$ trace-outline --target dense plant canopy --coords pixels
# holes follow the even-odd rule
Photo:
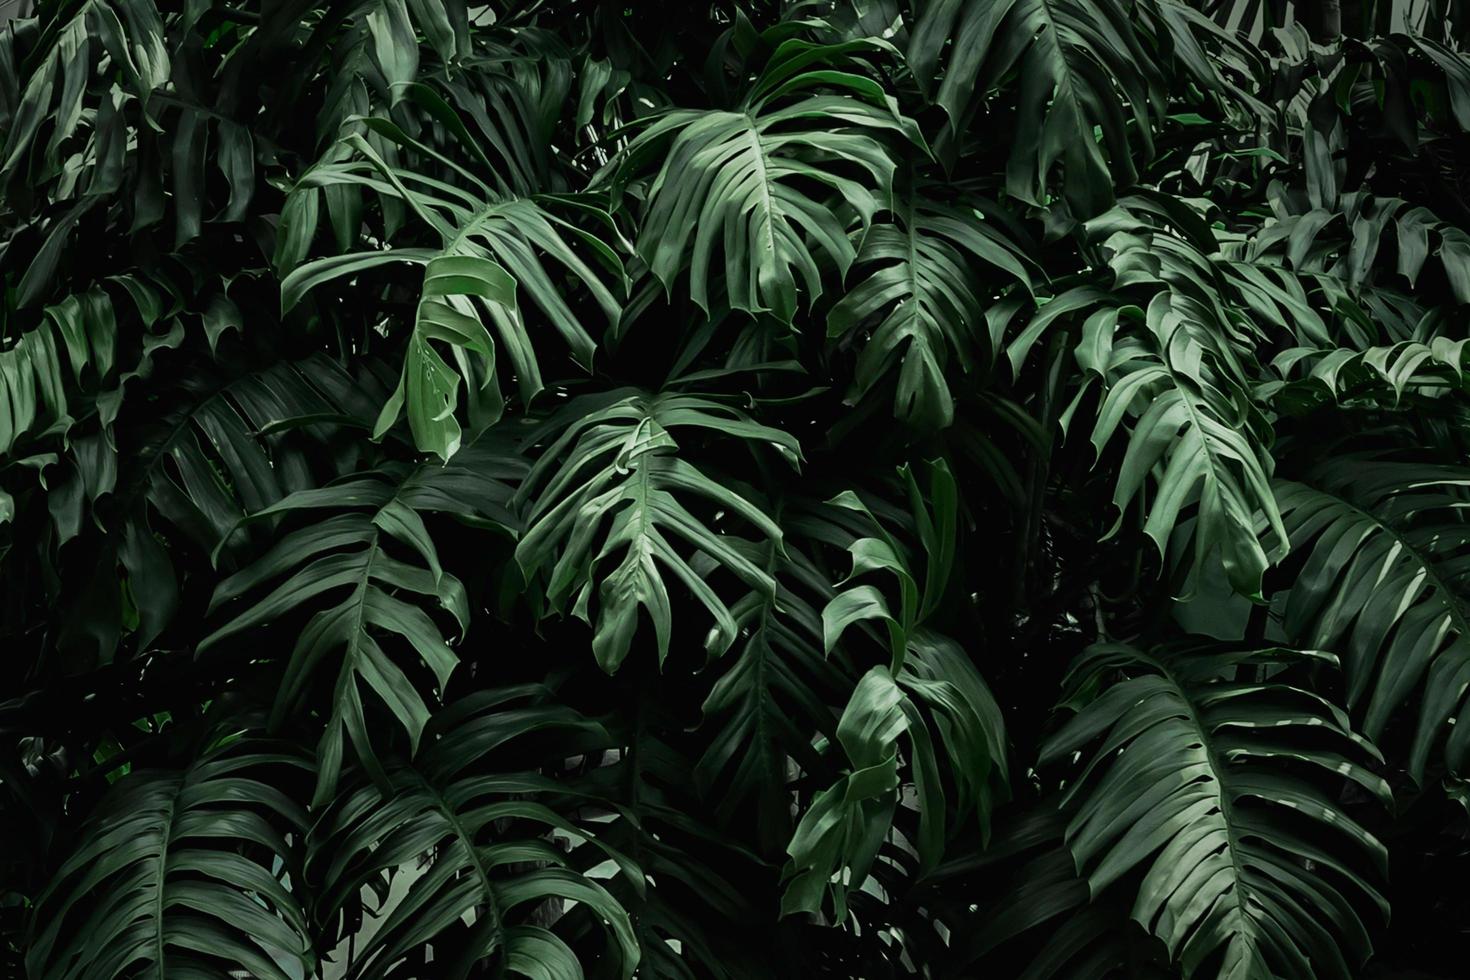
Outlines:
[[[1470,11],[1458,0],[1293,4],[1263,0],[848,0],[690,3],[415,0],[44,0],[0,34],[0,677],[0,945],[7,975],[53,978],[759,977],[1310,978],[1464,974],[1470,792],[1470,331]]]

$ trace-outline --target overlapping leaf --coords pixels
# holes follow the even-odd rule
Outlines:
[[[549,570],[544,594],[551,608],[559,611],[571,597],[573,614],[592,622],[592,598],[597,597],[592,652],[605,670],[615,671],[630,651],[641,607],[652,620],[660,663],[669,651],[673,626],[668,573],[715,619],[705,643],[713,651],[724,651],[735,639],[737,626],[728,604],[690,563],[691,552],[702,553],[741,582],[769,596],[776,588],[770,575],[689,509],[697,500],[738,518],[778,544],[782,531],[753,501],[682,458],[674,434],[713,438],[727,452],[742,444],[761,450],[773,448],[793,466],[799,458],[799,445],[791,435],[751,421],[744,413],[708,399],[678,394],[649,395],[626,389],[572,403],[551,422],[556,439],[542,451],[520,494],[534,500],[516,557],[528,581]],[[606,572],[602,564],[620,554],[616,567]]]
[[[114,293],[97,286],[46,307],[44,320],[0,353],[0,455],[10,455],[28,439],[40,441],[49,436],[64,436],[75,421],[74,415],[84,415],[96,401],[104,426],[115,421],[123,385],[132,375],[117,369],[119,332]],[[140,277],[129,275],[114,278],[115,292],[129,297],[145,330],[153,326],[162,308],[156,290]],[[178,345],[179,336],[148,335],[143,343],[143,355],[160,346]],[[133,312],[123,307],[125,317]]]
[[[769,544],[766,568],[777,584],[774,596],[755,589],[729,610],[744,640],[725,657],[732,661],[713,683],[701,709],[710,738],[692,773],[701,790],[716,800],[718,812],[731,818],[749,815],[746,806],[753,804],[761,844],[779,852],[789,839],[792,826],[789,787],[792,760],[806,772],[821,771],[823,762],[811,742],[811,730],[835,735],[837,713],[829,707],[845,681],[836,665],[827,660],[822,647],[820,611],[807,596],[814,589],[819,597],[829,590],[819,571],[790,544],[784,544],[785,559]]]
[[[1467,598],[1464,563],[1470,532],[1463,519],[1470,474],[1463,470],[1354,455],[1325,463],[1302,482],[1280,481],[1277,493],[1294,549],[1306,558],[1285,596],[1283,627],[1294,642],[1340,651],[1348,684],[1348,702],[1362,714],[1364,733],[1378,739],[1391,719],[1417,694],[1417,724],[1409,754],[1409,770],[1422,780],[1432,752],[1442,745],[1448,767],[1457,773],[1470,763],[1470,731],[1460,727],[1467,711],[1464,694],[1470,673],[1470,604]]]
[[[27,957],[28,975],[39,978],[206,977],[238,969],[265,980],[288,980],[314,968],[315,959],[301,901],[285,878],[295,863],[286,836],[305,832],[306,812],[274,782],[273,774],[305,766],[301,759],[258,742],[233,740],[220,743],[183,771],[139,770],[121,777],[91,816],[77,849],[65,860],[44,896]]]
[[[812,798],[788,846],[783,912],[818,911],[829,890],[838,919],[845,918],[849,893],[858,890],[872,870],[882,844],[895,831],[900,787],[912,787],[912,801],[902,804],[916,819],[906,833],[917,856],[920,877],[934,871],[957,824],[974,822],[987,838],[991,808],[1006,793],[1008,779],[1003,718],[990,692],[960,644],[922,625],[939,605],[948,586],[956,551],[958,497],[954,478],[943,460],[930,464],[926,488],[906,466],[898,472],[925,561],[921,575],[903,542],[852,491],[839,495],[828,504],[853,512],[869,535],[849,541],[853,578],[880,572],[898,588],[896,612],[882,589],[871,581],[837,592],[822,611],[823,647],[830,653],[848,632],[872,623],[881,624],[890,665],[871,668],[859,681],[838,722],[837,737],[850,767],[848,774]],[[936,731],[949,766],[941,767],[935,749]],[[899,736],[906,736],[907,749],[900,761]]]
[[[547,928],[541,906],[562,901],[585,908],[609,934],[608,962],[618,977],[631,978],[641,958],[629,916],[600,883],[568,863],[563,847],[586,840],[642,891],[644,873],[623,855],[599,841],[593,823],[578,820],[575,810],[556,810],[558,784],[534,768],[518,772],[493,761],[520,748],[521,764],[559,766],[562,760],[551,754],[528,758],[522,748],[550,738],[570,756],[605,745],[607,737],[598,725],[547,699],[545,691],[532,687],[483,690],[440,711],[429,725],[424,749],[412,763],[397,761],[386,764],[383,783],[367,782],[340,796],[313,832],[306,871],[322,885],[322,916],[329,921],[347,912],[349,929],[365,889],[376,887],[384,875],[412,874],[411,883],[370,937],[355,947],[350,977],[361,980],[414,975],[404,956],[432,944],[436,974],[447,977],[470,977],[477,963],[488,960],[505,973],[533,978],[583,976],[582,965],[554,922]]]
[[[467,597],[459,579],[443,569],[422,515],[438,512],[472,523],[489,524],[502,514],[509,490],[498,477],[516,469],[487,448],[452,466],[368,473],[293,494],[250,515],[252,522],[297,513],[335,512],[330,517],[286,534],[255,562],[221,582],[212,601],[216,610],[254,593],[258,596],[200,644],[201,653],[226,640],[250,634],[295,611],[315,609],[298,635],[277,696],[275,714],[278,719],[304,702],[318,673],[333,671],[335,678],[320,754],[317,802],[329,800],[339,776],[346,740],[369,771],[382,776],[363,701],[363,684],[383,703],[416,748],[431,712],[419,688],[402,665],[398,649],[410,650],[434,683],[432,697],[441,696],[458,659],[444,632],[424,605],[449,615],[461,637],[471,621]]]
[[[0,152],[0,170],[12,176],[28,171],[36,185],[53,178],[60,169],[59,148],[83,125],[89,89],[97,82],[97,61],[107,58],[115,75],[131,96],[146,105],[153,92],[169,79],[171,63],[161,14],[152,0],[122,0],[116,3],[93,0],[67,9],[64,15],[48,21],[32,49],[24,52],[29,70],[13,107],[8,106],[3,148]],[[116,86],[102,96],[108,108],[115,111]],[[51,129],[43,148],[38,139],[48,123]],[[32,169],[20,165],[29,155],[35,161]]]
[[[579,301],[582,290],[611,322],[616,322],[620,307],[611,289],[570,243],[583,244],[599,262],[621,277],[622,266],[610,246],[555,213],[557,204],[601,213],[583,200],[501,196],[467,168],[449,163],[444,181],[389,162],[362,135],[353,133],[345,141],[362,159],[320,164],[302,178],[292,197],[314,201],[319,188],[357,191],[366,187],[407,206],[439,241],[435,248],[401,247],[326,256],[295,267],[282,281],[282,309],[288,312],[310,292],[337,278],[356,281],[380,266],[403,263],[425,266],[424,280],[407,349],[400,390],[385,408],[377,426],[380,434],[406,409],[417,446],[447,459],[461,445],[463,427],[456,417],[458,383],[465,381],[470,435],[475,436],[498,419],[503,405],[498,370],[514,378],[523,401],[529,402],[543,389],[541,367],[527,320],[533,309],[548,320],[581,366],[590,367],[597,341],[584,324]],[[440,153],[409,138],[385,119],[368,119],[371,132],[432,160],[445,160]],[[291,231],[296,240],[280,263],[293,266],[315,233],[315,216]],[[579,285],[575,296],[548,268],[542,256],[555,260]],[[429,342],[448,343],[453,367]],[[509,365],[498,369],[496,337]],[[359,229],[351,227],[345,237],[354,242]],[[469,133],[457,120],[457,130],[468,141]]]
[[[1083,753],[1085,765],[1061,803],[1070,817],[1066,840],[1097,901],[1123,901],[1107,891],[1130,872],[1142,871],[1131,916],[1164,942],[1187,976],[1316,978],[1351,976],[1372,951],[1360,910],[1385,903],[1370,879],[1386,873],[1386,848],[1344,811],[1335,795],[1343,778],[1390,804],[1388,785],[1366,767],[1377,752],[1350,731],[1346,715],[1316,694],[1271,676],[1300,657],[1288,651],[1240,652],[1192,648],[1148,654],[1126,645],[1093,646],[1070,670],[1063,702],[1077,711],[1043,748],[1043,763]]]
[[[1151,154],[1154,120],[1163,114],[1164,80],[1159,61],[1145,52],[1152,39],[1128,7],[1088,0],[1009,0],[988,4],[930,0],[912,31],[907,55],[916,77],[958,128],[976,104],[1013,71],[1018,75],[1014,131],[1007,136],[1012,148],[1006,170],[1007,192],[1031,204],[1044,205],[1055,195],[1065,198],[1080,217],[1091,217],[1111,204],[1115,187],[1126,187],[1136,178],[1135,159]],[[1066,180],[1053,182],[1056,169],[1063,169]]]
[[[959,970],[1013,973],[1021,980],[1102,980],[1107,977],[1173,978],[1162,943],[1141,942],[1141,928],[1130,920],[1124,902],[1094,901],[1065,841],[1067,818],[1052,799],[1044,799],[1006,815],[988,847],[981,851],[960,854],[941,865],[932,877],[942,886],[950,884],[957,907],[943,916],[954,937],[952,956]],[[973,903],[962,884],[975,872],[1005,884],[988,890],[994,897],[990,904]]]
[[[1124,303],[1124,296],[1082,286],[1051,300],[1011,346],[1012,360],[1022,360],[1056,310],[1078,316],[1087,313],[1075,352],[1080,367],[1102,378],[1105,388],[1092,434],[1094,449],[1101,454],[1127,417],[1134,418],[1114,491],[1114,504],[1125,513],[1151,480],[1154,494],[1141,508],[1145,531],[1167,559],[1171,539],[1186,507],[1197,506],[1197,519],[1188,533],[1193,545],[1192,575],[1217,554],[1234,589],[1245,595],[1259,598],[1263,571],[1286,550],[1286,537],[1269,483],[1274,463],[1268,451],[1265,419],[1255,403],[1246,372],[1253,335],[1211,259],[1182,236],[1160,234],[1119,208],[1094,222],[1095,233],[1106,234],[1118,287],[1146,287],[1146,308]],[[1187,210],[1171,219],[1191,231]],[[1265,544],[1256,523],[1264,517]]]
[[[937,868],[955,821],[988,821],[989,784],[992,768],[1004,774],[1003,737],[999,710],[984,683],[958,645],[934,634],[914,636],[903,667],[894,673],[884,666],[874,667],[858,682],[837,726],[837,736],[850,770],[831,786],[816,794],[803,814],[787,848],[782,914],[822,911],[828,894],[838,922],[846,918],[850,892],[861,890],[893,829],[902,786],[913,788],[917,825],[909,844],[919,855],[920,875]],[[942,769],[935,742],[943,744],[946,766]]]
[[[1015,244],[975,209],[924,198],[912,190],[896,207],[893,223],[882,223],[865,230],[858,259],[860,281],[832,306],[827,319],[828,336],[841,337],[860,329],[871,335],[863,346],[854,374],[855,395],[866,394],[898,360],[899,364],[894,413],[909,421],[934,428],[948,425],[953,419],[953,399],[944,375],[951,353],[967,373],[976,360],[972,352],[986,340],[975,332],[983,317],[987,281],[998,272],[1029,288],[1029,276]]]
[[[823,293],[823,262],[844,274],[857,255],[847,231],[854,220],[866,230],[875,212],[886,204],[895,166],[885,135],[918,139],[912,123],[900,116],[890,97],[868,77],[842,69],[849,53],[878,47],[865,41],[825,47],[794,39],[781,42],[736,109],[729,111],[675,109],[650,123],[630,145],[614,174],[624,183],[653,160],[662,160],[649,188],[636,249],[668,290],[687,267],[689,296],[706,312],[718,300],[747,313],[769,312],[789,324],[797,314],[799,289],[811,305]]]
[[[76,555],[76,575],[60,605],[61,642],[81,663],[109,663],[127,631],[133,652],[145,652],[174,620],[194,562],[221,548],[227,563],[260,536],[253,531],[236,532],[245,513],[271,505],[289,492],[311,486],[340,465],[332,440],[341,425],[366,425],[353,419],[371,402],[370,388],[324,359],[279,363],[232,378],[203,370],[169,389],[173,397],[166,413],[141,425],[134,419],[115,420],[125,388],[148,373],[153,356],[180,343],[184,330],[176,320],[167,333],[156,334],[138,369],[116,376],[116,388],[91,397],[83,423],[68,431],[69,451],[28,457],[37,472],[29,489],[22,482],[15,498],[26,515],[49,522],[54,541]],[[98,538],[89,532],[105,515],[117,532]]]

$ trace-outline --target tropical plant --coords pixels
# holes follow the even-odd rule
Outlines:
[[[774,977],[1462,977],[1470,846],[1470,336],[1470,10],[1458,0],[721,0],[708,4],[421,0],[160,4],[155,0],[44,0],[0,31],[0,651],[0,949],[6,974],[39,978]]]

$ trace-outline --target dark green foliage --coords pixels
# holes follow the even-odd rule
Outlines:
[[[1316,977],[1462,975],[1470,768],[1470,489],[1465,318],[1470,299],[1470,10],[1457,2],[1226,0],[834,0],[695,4],[422,0],[159,5],[153,0],[44,0],[0,31],[0,835],[0,973],[63,978],[717,977]]]

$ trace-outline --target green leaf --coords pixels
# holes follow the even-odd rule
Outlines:
[[[842,674],[827,658],[821,646],[822,621],[809,593],[821,574],[806,557],[785,546],[784,553],[767,544],[765,568],[778,585],[774,597],[755,590],[730,608],[742,641],[720,662],[726,666],[712,685],[701,709],[709,735],[692,774],[701,791],[717,800],[719,814],[733,818],[742,803],[754,799],[761,845],[779,853],[790,839],[793,823],[790,805],[788,759],[795,759],[806,772],[821,771],[822,760],[811,744],[811,730],[835,735],[837,715],[828,705],[843,691]],[[829,590],[817,585],[816,601]]]
[[[1005,789],[1006,771],[1003,727],[999,707],[959,646],[946,638],[921,631],[897,675],[881,665],[873,668],[857,683],[835,733],[850,766],[848,774],[812,798],[787,847],[782,914],[822,911],[828,893],[838,922],[847,918],[848,896],[863,887],[893,826],[900,788],[912,785],[918,817],[914,839],[921,875],[937,869],[955,822],[977,821],[986,835],[991,805]],[[934,730],[938,732],[954,782],[948,790],[940,775]],[[909,744],[901,760],[899,737]]]
[[[1341,781],[1348,778],[1387,805],[1392,800],[1387,784],[1364,765],[1377,754],[1350,733],[1345,715],[1318,695],[1279,679],[1261,682],[1256,669],[1288,666],[1296,656],[1289,651],[1240,652],[1193,648],[1147,654],[1129,646],[1110,644],[1091,647],[1070,670],[1064,695],[1077,711],[1043,747],[1043,764],[1083,753],[1085,765],[1062,798],[1068,816],[1067,845],[1087,878],[1094,901],[1128,901],[1108,895],[1127,874],[1141,872],[1131,917],[1161,939],[1187,976],[1218,956],[1224,975],[1248,977],[1284,975],[1350,977],[1372,952],[1368,934],[1354,903],[1366,900],[1387,914],[1385,899],[1354,866],[1364,862],[1385,875],[1388,852],[1337,803]]]
[[[794,465],[799,456],[798,443],[784,432],[756,424],[743,413],[707,399],[676,394],[648,395],[624,390],[573,403],[550,423],[558,438],[540,454],[521,493],[537,495],[515,556],[528,582],[550,566],[544,594],[552,610],[560,611],[571,596],[575,614],[590,622],[590,602],[595,592],[598,603],[592,648],[598,663],[611,674],[629,653],[642,608],[653,622],[660,664],[669,651],[673,621],[668,572],[715,620],[704,645],[714,653],[727,649],[735,639],[735,620],[726,602],[676,545],[701,552],[744,584],[770,596],[776,587],[771,577],[688,508],[697,500],[736,516],[778,544],[782,531],[756,504],[680,457],[674,433],[702,434],[774,448]],[[614,570],[602,572],[603,560],[622,554]]]
[[[1470,677],[1470,617],[1459,556],[1470,543],[1462,522],[1468,473],[1460,469],[1397,462],[1365,456],[1346,456],[1322,465],[1304,482],[1280,481],[1277,492],[1294,551],[1306,559],[1285,596],[1283,628],[1293,642],[1342,652],[1349,704],[1361,714],[1364,733],[1375,740],[1411,700],[1418,720],[1409,754],[1409,769],[1416,780],[1424,780],[1431,751],[1442,745],[1450,771],[1461,772],[1470,762],[1470,735],[1462,733],[1456,720],[1464,715],[1466,682]]]
[[[466,256],[436,256],[427,262],[415,325],[398,389],[385,405],[375,427],[374,437],[382,437],[405,405],[415,445],[448,461],[461,447],[462,430],[454,415],[458,406],[457,389],[462,376],[471,381],[469,420],[473,439],[499,419],[503,404],[496,376],[494,342],[479,317],[471,296],[491,305],[491,315],[503,318],[516,317],[515,281],[501,267],[484,258]],[[450,367],[428,342],[448,342],[459,370]]]
[[[854,371],[852,402],[871,390],[897,361],[899,377],[895,397],[895,414],[913,424],[933,428],[948,426],[953,419],[953,398],[944,377],[951,351],[967,374],[975,367],[971,350],[985,339],[973,330],[982,321],[984,280],[977,273],[977,264],[992,274],[997,271],[1030,289],[1030,279],[1015,246],[973,210],[931,200],[912,190],[897,207],[893,222],[864,229],[857,259],[862,280],[831,307],[827,319],[828,336],[841,337],[860,329],[870,333]]]
[[[118,780],[90,815],[76,850],[69,855],[38,902],[45,915],[37,918],[26,958],[28,975],[40,977],[208,976],[221,969],[240,969],[264,980],[285,980],[316,969],[309,931],[302,905],[285,878],[296,863],[285,835],[305,832],[307,815],[275,782],[282,769],[307,768],[301,759],[265,744],[228,738],[181,771],[137,769]]]
[[[537,771],[511,772],[491,762],[492,751],[560,743],[573,753],[606,743],[606,733],[595,723],[547,699],[545,690],[530,687],[482,690],[442,710],[433,720],[424,750],[412,764],[396,760],[386,766],[385,781],[360,784],[341,794],[314,829],[308,844],[308,869],[326,883],[321,902],[333,915],[358,908],[361,892],[385,875],[402,875],[429,854],[428,865],[411,877],[406,893],[373,933],[355,947],[352,980],[378,980],[405,955],[456,933],[470,920],[468,943],[454,960],[435,967],[444,976],[469,976],[476,962],[490,957],[519,975],[531,977],[583,976],[564,936],[536,924],[533,917],[542,902],[559,899],[584,907],[612,938],[609,963],[618,977],[631,978],[641,957],[628,914],[598,881],[575,869],[549,835],[588,841],[641,891],[643,873],[627,857],[600,840],[591,821],[578,821],[555,784]]]
[[[378,420],[380,435],[406,406],[417,447],[448,458],[460,444],[463,426],[455,415],[457,384],[466,381],[469,430],[476,435],[498,419],[502,401],[490,325],[508,362],[504,368],[517,382],[523,402],[529,403],[542,389],[541,368],[528,321],[537,312],[555,327],[578,364],[590,368],[596,344],[578,312],[583,291],[612,323],[617,321],[621,306],[604,279],[592,270],[573,243],[583,244],[621,279],[624,272],[612,248],[555,212],[564,207],[606,218],[605,212],[578,197],[500,197],[471,175],[475,194],[392,163],[356,132],[343,141],[361,160],[319,165],[304,175],[295,194],[317,193],[310,188],[371,188],[405,203],[442,242],[438,249],[404,248],[319,258],[297,268],[282,282],[282,310],[289,310],[309,291],[339,277],[357,274],[384,263],[404,261],[429,265],[404,363],[403,383]],[[433,157],[439,154],[406,136],[387,120],[365,120],[414,152]],[[556,261],[578,286],[573,290],[543,262],[542,255]],[[452,344],[452,365],[428,345],[430,338]]]
[[[865,231],[887,199],[895,164],[880,135],[885,131],[905,132],[906,124],[891,111],[849,94],[812,95],[792,103],[781,98],[784,93],[809,86],[848,88],[844,80],[826,72],[790,73],[806,56],[794,61],[774,56],[738,111],[675,110],[658,118],[634,139],[614,168],[615,180],[625,183],[651,159],[662,159],[649,190],[636,250],[669,291],[687,265],[689,297],[707,313],[720,298],[731,307],[753,313],[769,312],[787,324],[796,316],[798,288],[804,290],[809,307],[823,293],[821,259],[831,263],[842,276],[857,256],[848,234],[852,214]]]
[[[1045,205],[1055,186],[1079,216],[1090,217],[1112,204],[1114,187],[1131,185],[1136,176],[1135,160],[1151,156],[1154,120],[1164,115],[1164,85],[1158,58],[1145,48],[1151,40],[1146,26],[1119,9],[1083,0],[1006,0],[985,5],[938,0],[927,3],[909,41],[908,59],[923,89],[945,110],[953,127],[960,130],[975,103],[985,98],[988,88],[1014,72],[1017,76],[1015,128],[1007,137],[1010,150],[1005,172],[1007,192],[1030,205]],[[1060,168],[1066,179],[1052,184],[1053,173]]]
[[[460,637],[468,629],[471,614],[461,581],[444,570],[420,513],[440,511],[472,522],[489,516],[510,491],[477,465],[484,457],[450,467],[426,466],[403,473],[368,473],[317,489],[299,491],[249,516],[253,522],[301,512],[331,511],[333,516],[286,534],[252,564],[219,583],[210,607],[215,610],[276,583],[199,644],[200,655],[226,640],[250,634],[291,613],[312,612],[298,635],[276,697],[274,716],[277,723],[305,699],[317,674],[336,662],[329,716],[321,744],[316,802],[329,800],[339,777],[344,738],[350,741],[361,762],[381,778],[377,742],[369,727],[362,696],[364,684],[388,710],[416,749],[431,712],[421,691],[399,664],[409,650],[435,683],[430,700],[442,695],[459,659],[425,604],[449,614]]]
[[[1260,602],[1262,574],[1271,562],[1285,553],[1288,543],[1269,481],[1273,466],[1265,419],[1254,403],[1244,374],[1245,344],[1234,335],[1220,300],[1199,298],[1207,282],[1184,284],[1202,277],[1190,270],[1194,257],[1178,241],[1155,236],[1132,238],[1112,258],[1114,269],[1141,282],[1169,284],[1149,301],[1140,331],[1119,336],[1112,320],[1088,319],[1078,357],[1103,373],[1108,384],[1092,434],[1093,447],[1101,455],[1128,416],[1134,417],[1112,500],[1123,514],[1151,481],[1153,497],[1143,502],[1144,528],[1167,567],[1171,541],[1186,506],[1197,505],[1198,518],[1187,534],[1193,545],[1193,563],[1187,570],[1191,581],[1203,565],[1218,556],[1234,589]],[[1166,274],[1150,256],[1160,253],[1167,257]],[[1092,334],[1106,328],[1105,339]]]

